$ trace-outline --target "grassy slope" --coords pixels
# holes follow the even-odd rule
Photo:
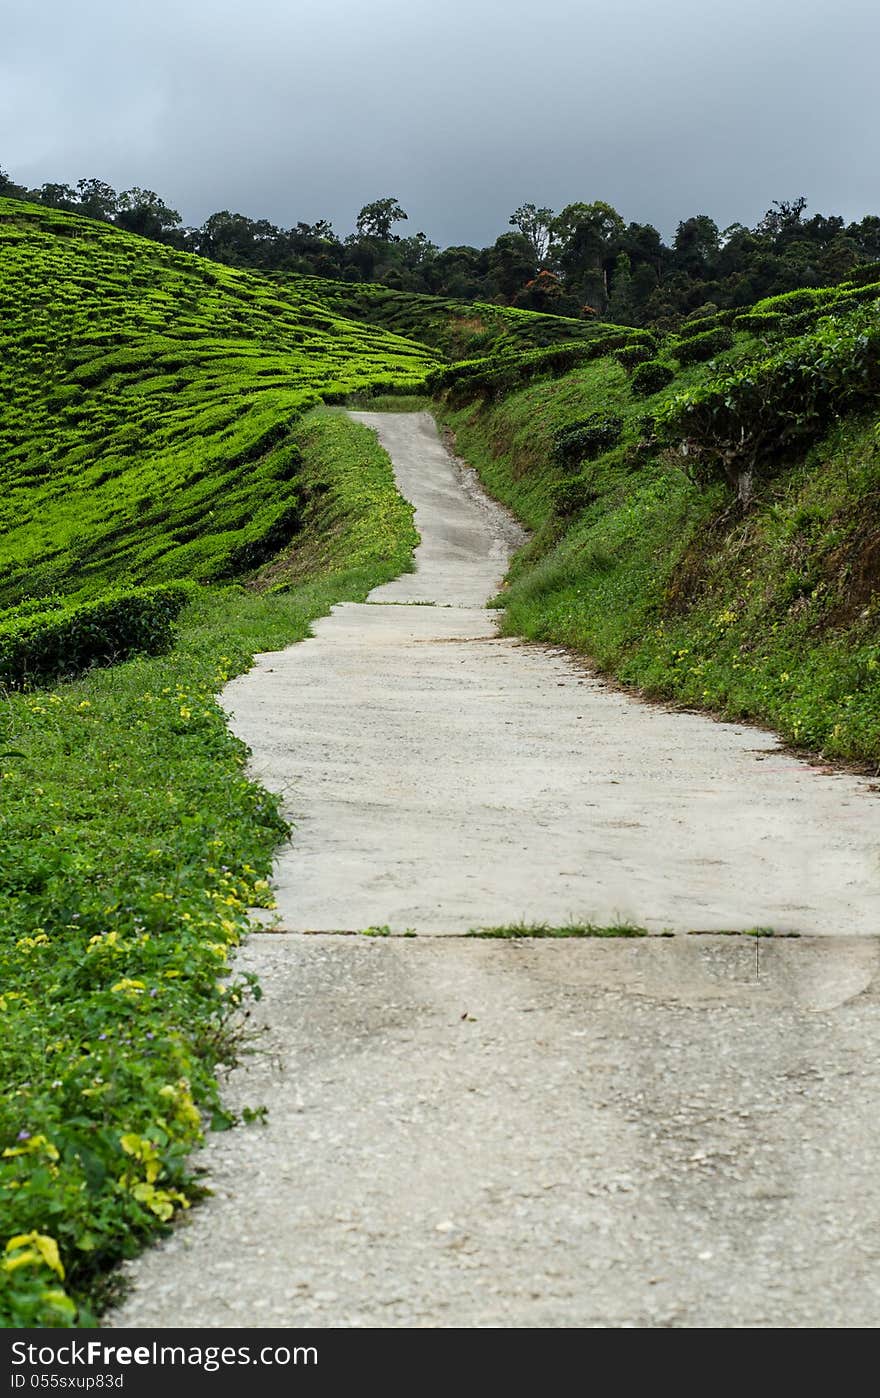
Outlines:
[[[725,487],[691,485],[672,453],[638,449],[641,416],[730,363],[756,354],[759,344],[740,335],[714,365],[691,365],[655,398],[633,398],[625,371],[611,359],[599,360],[558,379],[535,384],[496,403],[476,402],[457,410],[441,402],[437,415],[455,431],[460,452],[480,470],[489,488],[537,533],[515,562],[504,598],[506,631],[570,645],[625,681],[653,694],[769,723],[797,744],[835,756],[880,764],[880,616],[876,590],[880,582],[880,444],[875,413],[842,420],[805,455],[793,455],[747,517],[735,520]],[[554,432],[573,420],[611,408],[627,420],[622,444],[584,467],[584,477],[597,498],[571,521],[556,517],[552,491],[563,477],[551,463]]]
[[[0,1324],[61,1324],[86,1322],[105,1296],[103,1277],[116,1258],[131,1254],[170,1215],[199,1194],[185,1157],[208,1124],[226,1125],[217,1103],[213,1064],[230,1061],[235,1048],[227,1017],[241,994],[228,979],[228,953],[246,927],[246,906],[267,901],[271,852],[284,831],[275,800],[243,777],[244,749],[230,734],[214,695],[229,677],[246,669],[255,650],[276,648],[307,635],[310,621],[339,599],[355,599],[409,567],[416,538],[410,508],[397,496],[387,458],[370,433],[339,414],[323,411],[304,420],[299,435],[306,479],[326,486],[309,526],[309,577],[287,590],[260,594],[237,587],[203,590],[184,617],[178,643],[169,655],[134,660],[51,689],[5,697],[0,737],[0,1004],[5,1026],[0,1045],[0,1151],[5,1155],[0,1238],[18,1238],[0,1269]],[[58,1243],[65,1281],[53,1270],[48,1237]]]
[[[504,349],[521,350],[589,338],[602,329],[595,322],[541,314],[484,303],[463,301],[395,290],[384,286],[289,275],[279,278],[282,284],[327,306],[333,314],[379,327],[430,346],[446,358],[455,360],[489,354]]]
[[[59,211],[0,200],[0,605],[53,591],[93,593],[106,586],[184,576],[205,581],[231,573],[241,544],[296,533],[306,501],[290,436],[304,408],[373,385],[417,386],[434,361],[425,347],[337,316],[304,294]]]

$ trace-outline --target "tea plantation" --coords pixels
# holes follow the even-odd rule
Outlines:
[[[217,265],[61,211],[0,199],[0,473],[0,605],[58,591],[91,594],[112,586],[183,577],[212,580],[231,577],[276,551],[300,529],[305,501],[292,432],[305,409],[364,387],[418,387],[434,362],[427,348],[334,314],[297,288]]]
[[[349,317],[415,339],[439,352],[443,358],[460,359],[504,351],[517,352],[591,338],[608,328],[599,322],[534,312],[511,307],[403,291],[389,287],[299,276],[276,274],[278,282],[324,303],[334,314]]]
[[[458,449],[536,534],[519,556],[503,596],[505,631],[570,646],[644,693],[771,724],[798,747],[880,768],[880,268],[867,267],[855,282],[771,298],[747,310],[694,317],[673,334],[652,337],[637,331],[614,348],[599,339],[578,350],[533,353],[504,364],[496,358],[437,370],[430,377],[440,418],[457,434]]]
[[[216,1073],[240,1051],[252,985],[231,972],[231,952],[248,928],[248,907],[269,903],[272,853],[287,831],[276,800],[245,776],[246,751],[230,734],[216,694],[255,654],[305,637],[314,618],[409,568],[418,535],[375,436],[326,404],[382,393],[431,406],[490,488],[534,530],[504,589],[504,630],[570,646],[644,693],[772,724],[798,746],[880,769],[880,291],[876,267],[839,286],[772,298],[748,309],[692,315],[673,335],[279,273],[271,279],[209,262],[58,210],[0,199],[0,1164],[0,1325],[89,1326],[114,1294],[114,1268],[196,1201],[203,1190],[190,1153],[208,1131],[233,1124],[221,1104]]]
[[[206,1130],[232,1124],[220,1105],[214,1065],[235,1060],[252,986],[230,973],[229,953],[248,926],[247,907],[267,902],[272,853],[286,829],[277,802],[242,773],[246,754],[229,731],[215,694],[260,651],[306,637],[312,618],[409,568],[416,539],[410,507],[397,494],[389,461],[372,434],[319,403],[365,387],[418,388],[436,361],[423,346],[340,318],[305,295],[70,215],[0,201],[2,404],[0,421],[0,919],[0,1325],[89,1325],[107,1301],[113,1266],[198,1198],[202,1187],[188,1157]],[[240,586],[294,538],[298,563],[261,591]]]

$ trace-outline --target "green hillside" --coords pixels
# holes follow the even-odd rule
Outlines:
[[[769,723],[800,747],[880,766],[880,287],[876,279],[771,298],[746,311],[693,320],[649,350],[636,343],[535,375],[534,354],[500,369],[496,360],[434,373],[438,416],[456,432],[459,451],[481,471],[485,484],[536,532],[516,561],[503,598],[505,631],[572,646],[603,668],[646,693]]]
[[[64,213],[0,201],[1,401],[0,416],[0,992],[0,1325],[89,1325],[108,1299],[107,1274],[203,1192],[188,1157],[208,1129],[232,1124],[219,1102],[214,1064],[234,1060],[251,985],[230,972],[230,953],[248,927],[248,907],[267,902],[272,853],[287,830],[276,800],[243,774],[245,755],[215,697],[229,678],[249,667],[253,654],[304,638],[314,618],[410,568],[417,533],[376,436],[319,402],[374,386],[419,387],[436,361],[424,347],[344,319],[299,293]],[[269,562],[265,591],[242,587]]]
[[[0,1161],[0,1325],[91,1325],[108,1299],[111,1270],[200,1196],[189,1154],[207,1130],[231,1124],[218,1095],[214,1066],[234,1060],[249,983],[230,974],[231,951],[248,928],[248,907],[268,901],[272,851],[287,831],[276,800],[244,776],[245,750],[231,735],[215,695],[254,655],[307,636],[312,619],[410,567],[416,530],[375,436],[326,405],[365,391],[426,394],[488,486],[534,530],[503,593],[505,630],[570,646],[645,693],[772,724],[800,746],[880,766],[880,284],[868,268],[854,282],[772,298],[747,310],[691,317],[675,335],[290,276],[278,281],[233,270],[56,210],[0,200],[0,473],[0,1014]]]
[[[608,328],[599,322],[546,314],[480,302],[470,302],[393,289],[384,286],[278,274],[279,283],[325,304],[335,315],[347,317],[417,340],[439,352],[442,357],[453,360],[506,351],[520,351],[590,338]]]
[[[291,433],[305,409],[367,386],[419,386],[433,359],[425,347],[336,315],[294,285],[286,287],[161,246],[103,224],[40,206],[0,199],[0,481],[0,605],[56,591],[93,593],[113,584],[182,578],[226,579],[270,556],[299,532],[308,502]]]

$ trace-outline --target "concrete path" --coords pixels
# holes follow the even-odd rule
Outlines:
[[[202,1158],[216,1192],[161,1245],[125,1268],[133,1290],[109,1326],[876,1327],[880,1322],[880,952],[877,885],[880,809],[863,782],[796,763],[767,734],[649,707],[604,687],[563,655],[501,639],[480,603],[497,583],[516,532],[442,450],[428,418],[363,416],[391,451],[423,537],[418,573],[376,591],[370,605],[338,607],[307,643],[262,659],[225,696],[263,781],[284,791],[298,831],[278,865],[282,929],[253,935],[239,964],[258,973],[266,992],[256,1011],[264,1033],[226,1087],[230,1107],[269,1105],[270,1123],[213,1136]],[[470,926],[519,919],[609,921],[618,915],[680,935],[631,941],[484,941],[453,936]],[[760,924],[827,935],[773,940],[683,933]],[[419,931],[416,939],[330,935],[371,925]],[[435,607],[372,605],[418,599]]]
[[[169,1240],[126,1268],[135,1290],[110,1323],[120,1326],[465,1327],[878,1327],[880,1318],[880,952],[876,938],[775,940],[724,937],[558,942],[261,935],[252,938],[242,964],[259,972],[267,994],[256,1010],[269,1032],[226,1090],[231,1107],[269,1105],[269,1122],[214,1136],[202,1158],[216,1196],[185,1219]]]
[[[224,692],[235,730],[252,748],[255,775],[284,796],[297,833],[276,866],[281,925],[290,930],[352,930],[375,926],[439,934],[520,921],[638,922],[654,931],[764,927],[821,934],[880,933],[880,804],[860,778],[821,771],[790,757],[767,732],[648,706],[609,687],[561,653],[496,637],[496,615],[483,605],[497,589],[521,532],[445,451],[428,414],[363,414],[357,420],[375,428],[394,461],[401,492],[414,503],[421,542],[416,572],[375,590],[366,605],[344,604],[315,626],[315,638],[280,653],[266,653]]]

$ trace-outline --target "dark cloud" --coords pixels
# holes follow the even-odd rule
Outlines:
[[[193,223],[224,206],[284,224],[329,216],[340,233],[350,231],[359,205],[380,195],[395,193],[410,213],[409,231],[423,228],[440,243],[492,241],[505,228],[508,212],[525,199],[558,207],[575,199],[608,199],[627,218],[653,222],[668,234],[680,217],[707,211],[721,224],[754,221],[773,199],[807,194],[811,209],[857,217],[880,210],[880,130],[874,114],[880,12],[874,0],[715,0],[617,0],[617,4],[569,0],[431,0],[154,0],[142,9],[122,0],[46,0],[5,18],[0,67],[0,163],[25,184],[97,174],[119,187],[138,183],[158,190]]]

